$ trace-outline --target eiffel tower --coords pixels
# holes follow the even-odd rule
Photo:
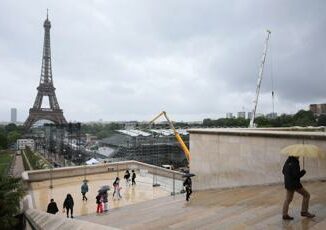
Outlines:
[[[45,31],[44,36],[43,53],[41,74],[39,86],[37,88],[38,92],[33,106],[29,111],[29,115],[27,119],[24,124],[25,130],[31,128],[34,123],[40,120],[49,120],[57,124],[67,124],[66,120],[63,115],[63,111],[60,108],[56,96],[55,92],[55,88],[53,85],[53,80],[51,62],[50,32],[51,24],[48,18],[48,14],[43,26]],[[47,96],[49,100],[49,104],[50,108],[41,108],[44,95]]]

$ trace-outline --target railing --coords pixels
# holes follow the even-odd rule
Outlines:
[[[110,172],[111,173],[117,173],[118,178],[123,175],[118,175],[126,170],[139,170],[139,172],[145,172],[153,175],[153,185],[159,181],[162,185],[163,188],[172,188],[171,194],[173,195],[177,193],[178,184],[180,188],[180,181],[182,181],[184,173],[140,162],[132,160],[128,161],[90,165],[78,166],[59,168],[54,168],[52,171],[48,169],[38,170],[34,170],[23,173],[23,180],[27,183],[64,178],[71,177],[91,175]],[[173,180],[163,180],[165,178],[169,178]]]

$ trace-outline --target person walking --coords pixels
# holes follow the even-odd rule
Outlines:
[[[285,163],[283,167],[282,173],[284,174],[284,181],[286,192],[286,197],[283,204],[283,217],[281,217],[285,220],[293,220],[294,218],[288,215],[289,204],[290,204],[293,199],[294,193],[295,192],[296,192],[303,196],[301,211],[301,216],[309,218],[311,218],[315,217],[315,215],[308,212],[310,195],[308,191],[303,187],[300,181],[300,178],[304,176],[306,172],[304,169],[300,171],[299,157],[289,156]]]
[[[134,170],[132,170],[132,186],[135,185],[136,185],[135,178],[136,180],[136,174]]]
[[[126,181],[126,185],[128,188],[130,179],[130,174],[129,170],[126,170],[124,177],[124,178]]]
[[[106,190],[102,195],[104,210],[104,212],[107,212],[108,210],[108,193]]]
[[[192,181],[190,177],[186,177],[185,181],[183,183],[184,188],[185,186],[186,192],[186,201],[189,201],[190,196],[192,193]]]
[[[118,195],[118,199],[122,198],[122,196],[120,194],[121,186],[120,188],[119,181],[120,181],[119,177],[116,177],[116,178],[113,184],[114,190],[113,195],[113,199],[116,193]]]
[[[64,201],[63,205],[63,209],[66,209],[67,218],[69,218],[69,209],[70,211],[70,217],[73,218],[73,210],[74,202],[72,197],[71,194],[68,193]]]
[[[84,181],[84,182],[81,187],[82,198],[83,202],[84,200],[87,201],[87,198],[85,194],[87,193],[89,188],[88,187],[87,181]]]
[[[102,196],[99,192],[98,195],[96,197],[97,210],[95,211],[98,213],[102,213],[103,211],[103,206],[102,202],[103,202]]]
[[[54,199],[51,199],[49,204],[48,205],[47,209],[47,213],[54,214],[55,214],[59,211],[57,205],[55,201],[54,203]]]

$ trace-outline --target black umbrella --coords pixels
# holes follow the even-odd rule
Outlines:
[[[195,176],[195,174],[191,173],[187,173],[182,176],[183,177],[191,177]]]
[[[99,193],[103,193],[109,190],[110,190],[110,186],[109,185],[105,185],[101,187],[98,191]]]

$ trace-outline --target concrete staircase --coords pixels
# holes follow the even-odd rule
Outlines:
[[[184,195],[179,195],[175,197],[166,197],[120,208],[111,210],[108,214],[102,215],[91,215],[79,217],[81,219],[122,229],[231,229],[326,229],[326,182],[317,181],[303,184],[311,194],[310,211],[316,214],[316,218],[312,219],[300,217],[301,197],[299,194],[295,194],[294,200],[290,206],[290,214],[296,218],[292,221],[282,221],[281,216],[282,205],[285,194],[284,187],[280,185],[266,186],[258,186],[230,189],[203,191],[194,193],[190,202],[185,201]]]

